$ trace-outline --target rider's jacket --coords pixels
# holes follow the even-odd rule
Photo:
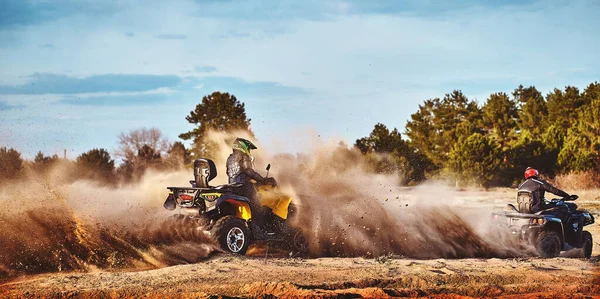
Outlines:
[[[238,150],[234,150],[232,154],[228,158],[226,163],[227,169],[227,174],[229,178],[229,183],[240,183],[245,184],[250,183],[251,178],[260,184],[264,179],[260,174],[253,170],[252,162],[250,156]]]
[[[533,177],[528,179],[524,182],[519,185],[518,188],[519,191],[531,191],[533,198],[532,212],[537,212],[546,208],[546,205],[543,199],[546,191],[554,194],[558,196],[565,197],[569,196],[567,193],[555,187],[546,181],[535,177]]]

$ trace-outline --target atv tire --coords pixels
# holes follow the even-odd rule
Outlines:
[[[591,258],[593,243],[593,239],[591,233],[587,231],[583,231],[582,234],[582,246],[583,254],[584,258],[588,259]]]
[[[540,257],[547,258],[552,258],[556,257],[560,254],[561,250],[561,241],[558,233],[554,231],[543,231],[539,236],[536,241],[535,248]]]
[[[244,220],[231,216],[225,216],[217,221],[211,230],[211,234],[215,240],[224,251],[242,255],[245,255],[250,243],[250,233]]]
[[[304,257],[308,253],[309,245],[301,230],[293,229],[288,237],[287,243],[287,247],[292,251],[290,255],[293,256],[299,255]]]

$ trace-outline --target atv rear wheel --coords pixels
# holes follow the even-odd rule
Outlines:
[[[308,253],[308,245],[309,245],[301,230],[295,229],[293,229],[288,239],[288,247],[292,250],[292,254],[290,255],[300,255],[302,256]]]
[[[211,230],[211,234],[223,250],[233,253],[244,255],[249,247],[250,239],[250,234],[245,222],[241,219],[231,216],[225,216],[217,221]]]
[[[541,257],[546,258],[552,258],[556,257],[560,254],[561,250],[561,241],[559,236],[557,232],[551,231],[544,231],[538,236],[535,246],[536,250]]]
[[[588,258],[587,259],[591,258],[593,243],[593,239],[591,233],[587,231],[583,231],[582,234],[582,247],[584,258]]]

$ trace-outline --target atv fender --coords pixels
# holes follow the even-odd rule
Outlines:
[[[555,231],[559,236],[561,240],[561,244],[564,249],[564,244],[565,242],[564,237],[564,233],[563,224],[561,220],[562,219],[551,217],[547,217],[543,229],[544,230],[549,231],[547,230]]]
[[[164,208],[168,210],[175,210],[175,209],[177,205],[174,197],[173,192],[170,192],[168,196],[163,205]]]
[[[594,216],[590,213],[586,211],[581,215],[584,217],[584,221],[583,224],[584,226],[592,224],[595,222]]]
[[[219,209],[220,213],[224,213],[229,214],[246,221],[250,220],[252,218],[252,214],[248,199],[244,197],[232,195],[222,196],[218,199],[215,206]]]

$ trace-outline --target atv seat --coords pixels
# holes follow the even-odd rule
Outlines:
[[[517,203],[518,207],[517,208],[520,213],[528,213],[528,214],[532,213],[533,201],[533,194],[529,191],[518,191],[517,196]]]
[[[209,182],[217,176],[217,172],[215,164],[212,160],[208,159],[198,159],[194,161],[194,176],[193,187],[200,188],[209,188]]]

